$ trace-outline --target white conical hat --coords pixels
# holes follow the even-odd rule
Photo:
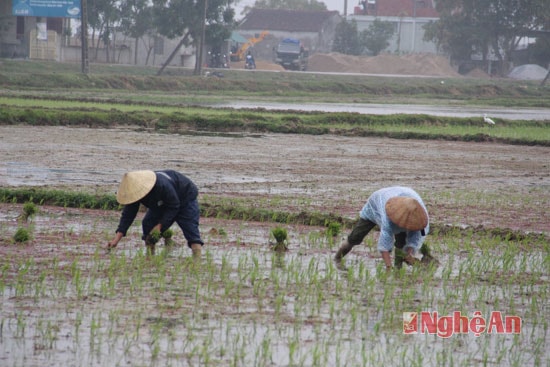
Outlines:
[[[146,170],[141,170],[139,171],[134,171],[125,173],[120,184],[116,197],[118,202],[124,205],[136,202],[146,196],[151,190],[155,184],[156,180],[156,175],[154,171]]]
[[[385,207],[386,213],[392,222],[402,228],[413,231],[421,230],[427,226],[428,222],[428,216],[425,210],[419,202],[413,198],[407,197],[393,197],[388,200]]]

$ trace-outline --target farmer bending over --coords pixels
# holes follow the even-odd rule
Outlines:
[[[116,197],[119,203],[125,205],[123,209],[115,237],[107,245],[107,250],[116,247],[121,238],[125,236],[129,228],[133,222],[142,203],[148,209],[142,221],[143,234],[142,238],[150,252],[154,254],[155,244],[160,237],[154,233],[165,233],[175,221],[179,225],[194,255],[200,256],[203,243],[200,236],[199,227],[199,207],[197,199],[198,191],[196,186],[190,179],[178,172],[171,170],[156,171],[143,170],[125,173],[120,184]]]
[[[380,236],[378,242],[378,247],[388,271],[392,267],[390,254],[395,245],[397,256],[398,250],[402,250],[400,260],[396,255],[396,266],[401,267],[403,261],[410,265],[414,264],[419,261],[413,256],[421,247],[429,230],[429,220],[426,208],[420,196],[411,188],[397,186],[384,188],[373,193],[369,198],[360,212],[360,217],[346,240],[341,245],[335,256],[335,260],[339,266],[343,258],[355,246],[361,244],[365,236],[378,224],[380,231]],[[436,261],[427,253],[421,261],[427,263]]]

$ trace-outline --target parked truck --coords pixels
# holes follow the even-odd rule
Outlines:
[[[275,62],[288,70],[299,70],[303,71],[307,70],[309,52],[299,40],[291,38],[285,38],[276,46],[275,53]]]

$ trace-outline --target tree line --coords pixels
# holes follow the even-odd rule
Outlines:
[[[529,35],[536,38],[532,53],[536,60],[542,64],[550,62],[550,7],[547,0],[438,0],[435,7],[440,18],[425,25],[425,40],[435,42],[440,50],[450,55],[452,60],[469,59],[475,54],[480,54],[485,61],[491,54],[501,61],[509,61],[521,38]],[[180,46],[197,46],[203,34],[205,43],[214,47],[222,45],[231,35],[231,31],[237,27],[234,8],[236,0],[120,0],[116,2],[108,0],[88,0],[88,23],[94,34],[108,46],[114,29],[135,39],[134,56],[137,64],[137,51],[140,40],[150,54],[154,46],[145,44],[145,36],[163,36],[170,39],[180,38]],[[352,55],[371,54],[376,55],[386,49],[394,31],[391,23],[377,19],[365,30],[358,32],[356,22],[344,20],[336,27],[333,51]],[[327,10],[326,5],[320,0],[257,0],[253,7],[260,8],[302,10]]]

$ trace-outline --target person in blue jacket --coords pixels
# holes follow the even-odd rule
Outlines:
[[[107,245],[107,249],[114,248],[125,235],[135,219],[141,204],[148,209],[142,221],[143,239],[149,251],[154,253],[155,242],[159,240],[152,234],[155,230],[163,234],[175,222],[179,225],[194,255],[200,255],[203,244],[199,230],[199,219],[200,215],[198,201],[198,188],[191,180],[182,174],[173,170],[152,171],[148,170],[125,172],[116,195],[117,201],[124,206],[115,236]]]
[[[421,247],[429,230],[429,219],[426,207],[418,193],[407,187],[394,186],[380,189],[376,191],[370,196],[360,212],[358,221],[347,238],[341,245],[335,256],[336,264],[341,264],[342,259],[355,246],[361,244],[364,238],[374,227],[378,225],[380,233],[377,247],[388,270],[392,268],[391,253],[394,247],[404,252],[404,262],[412,266],[419,260],[413,256]],[[425,263],[432,259],[430,254]]]

